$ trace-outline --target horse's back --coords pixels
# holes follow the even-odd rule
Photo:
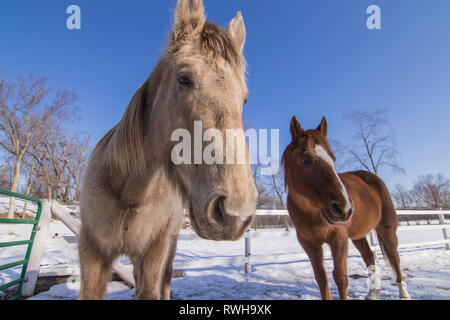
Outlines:
[[[344,173],[339,175],[343,178],[344,186],[346,181],[351,180],[358,183],[364,188],[368,188],[376,192],[384,203],[386,200],[390,200],[390,197],[389,191],[386,185],[382,179],[376,175],[370,172],[360,170],[362,171],[356,171]],[[386,201],[387,203],[392,202],[390,201]]]
[[[389,190],[386,185],[384,181],[378,176],[374,174],[367,171],[356,171],[351,173],[353,174],[361,179],[368,185],[376,190],[380,197],[382,202],[382,211],[392,210],[396,211],[391,198]]]
[[[356,238],[362,234],[380,226],[396,227],[397,221],[396,212],[390,196],[389,191],[383,180],[376,175],[366,171],[354,171],[340,174],[343,182],[347,189],[355,207],[355,214],[349,228],[349,234],[355,234]]]

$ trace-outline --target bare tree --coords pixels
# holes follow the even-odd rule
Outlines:
[[[269,184],[279,205],[277,207],[283,210],[286,210],[285,201],[286,193],[286,189],[284,179],[284,175],[282,170],[278,170],[278,172],[272,174],[268,180],[269,180]]]
[[[447,179],[442,173],[437,175],[428,175],[420,176],[418,180],[415,183],[411,191],[412,196],[413,195],[416,207],[430,209],[435,209],[442,208],[446,209],[450,208],[450,179]]]
[[[399,153],[396,147],[396,141],[394,133],[389,127],[388,117],[387,116],[388,110],[382,110],[378,109],[372,112],[360,111],[355,111],[345,114],[345,118],[349,120],[351,124],[355,129],[355,133],[353,137],[353,143],[350,145],[346,145],[337,141],[333,141],[335,152],[339,155],[338,160],[341,168],[345,164],[346,169],[363,169],[373,173],[378,176],[381,169],[387,167],[397,173],[404,173],[404,169],[399,166],[397,160]]]
[[[36,159],[37,167],[35,180],[46,189],[46,197],[50,199],[55,198],[63,202],[68,203],[74,200],[78,200],[81,184],[81,179],[87,163],[89,142],[90,135],[82,134],[73,134],[60,125],[55,124],[42,132],[42,134],[33,140],[29,153]]]
[[[45,193],[47,199],[52,199],[52,184],[50,176],[51,175],[50,168],[48,161],[48,154],[43,146],[45,143],[45,136],[39,136],[32,145],[32,150],[31,152],[33,156],[38,164],[38,168],[36,172],[36,180],[40,185],[45,186]]]
[[[78,200],[81,187],[81,183],[82,175],[87,164],[88,158],[89,136],[82,134],[75,135],[69,132],[65,131],[60,127],[55,127],[49,139],[50,143],[46,144],[49,153],[48,160],[53,169],[55,181],[54,182],[54,187],[56,190],[57,198],[65,202],[69,202],[69,195],[73,189],[74,200]],[[64,196],[61,190],[64,189]]]
[[[0,75],[0,146],[12,155],[14,159],[14,170],[11,188],[11,192],[16,192],[18,186],[22,163],[32,141],[46,125],[50,125],[51,121],[58,117],[62,116],[75,99],[75,95],[66,90],[58,91],[54,94],[48,86],[45,77],[37,78],[32,75],[26,76],[18,76],[17,83],[12,83],[6,75]],[[9,210],[8,214],[8,218],[14,218],[15,205],[14,198],[11,198]]]
[[[69,174],[72,180],[74,192],[74,200],[78,202],[81,189],[81,184],[82,178],[86,168],[88,161],[89,154],[88,150],[89,146],[89,142],[91,135],[80,135],[74,137],[71,141],[70,150],[71,150],[69,159],[66,166]]]
[[[284,172],[281,170],[276,171],[278,172],[273,172],[273,173],[270,177],[269,181],[271,189],[274,194],[275,199],[279,200],[277,201],[279,205],[277,207],[283,210],[286,210],[285,199],[287,192],[287,191],[284,178]],[[288,216],[284,216],[284,223],[286,231],[289,231],[289,225]]]
[[[260,173],[260,169],[261,165],[259,163],[252,166],[252,171],[253,179],[255,183],[259,195],[257,202],[257,209],[266,209],[274,206],[275,199],[267,181],[267,177],[262,176]]]
[[[8,166],[4,164],[0,164],[0,189],[9,189],[10,187],[10,171]]]
[[[33,182],[34,174],[35,176],[36,161],[35,157],[31,156],[28,156],[25,160],[25,164],[26,170],[28,173],[28,175],[26,183],[26,189],[24,193],[24,194],[28,196],[30,195]],[[23,208],[22,217],[25,218],[26,216],[27,207],[28,201],[25,201],[24,204]]]
[[[394,188],[391,193],[393,199],[396,204],[397,209],[406,209],[411,208],[414,206],[414,202],[413,197],[411,193],[407,188],[400,184],[397,184]]]

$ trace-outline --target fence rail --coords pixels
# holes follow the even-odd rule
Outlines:
[[[238,255],[229,257],[222,257],[202,258],[198,260],[190,261],[175,261],[174,267],[178,269],[192,269],[205,268],[220,265],[244,265],[247,272],[250,272],[252,264],[276,263],[294,261],[298,261],[308,259],[307,255],[301,252],[295,253],[283,253],[272,255],[252,255],[251,246],[251,241],[265,237],[265,231],[255,231],[249,230],[246,234],[242,255]],[[430,215],[443,216],[440,220],[440,224],[432,225],[419,225],[399,226],[398,231],[436,230],[441,229],[445,232],[450,225],[445,222],[444,215],[450,214],[450,211],[411,211],[397,211],[399,216],[407,216]],[[446,234],[444,234],[444,239],[440,240],[415,243],[408,243],[400,244],[398,248],[407,248],[423,246],[445,245],[448,250],[449,240]],[[271,238],[295,237],[295,228],[290,231],[270,231]],[[256,215],[273,216],[277,215],[284,216],[288,215],[288,211],[277,210],[273,211],[269,210],[256,211]],[[180,234],[177,241],[189,241],[200,240],[196,234]],[[51,241],[57,241],[74,243],[77,241],[75,236],[66,236]],[[376,239],[372,246],[372,250],[379,250]],[[50,275],[55,273],[52,270],[45,271]],[[350,254],[359,252],[353,250],[349,250]]]
[[[243,256],[236,256],[228,258],[203,258],[202,260],[185,262],[179,262],[174,264],[176,268],[192,269],[195,268],[204,268],[216,265],[223,265],[244,264],[246,274],[252,271],[252,264],[276,263],[293,261],[299,261],[308,259],[307,253],[283,253],[272,255],[262,255],[254,256],[251,252],[251,240],[264,237],[264,232],[258,232],[249,230],[246,234],[244,245]],[[399,226],[397,231],[409,231],[426,230],[441,229],[443,233],[443,240],[399,244],[399,248],[407,248],[424,246],[445,245],[446,250],[450,250],[450,241],[448,237],[447,230],[450,226],[445,220],[445,216],[450,215],[450,211],[439,210],[435,211],[415,210],[397,210],[399,216],[439,216],[439,224],[433,225],[417,225]],[[289,216],[288,211],[278,210],[257,210],[256,216]],[[289,231],[271,231],[271,237],[275,239],[278,238],[295,236],[295,230]],[[199,239],[195,234],[181,234],[178,239],[180,241],[189,241]],[[373,251],[381,250],[375,238],[370,242]],[[358,250],[349,250],[349,254],[357,254]],[[331,254],[326,252],[325,256]]]

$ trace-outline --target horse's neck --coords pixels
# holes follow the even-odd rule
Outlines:
[[[305,220],[317,222],[321,222],[320,215],[320,208],[313,203],[307,198],[297,194],[290,193],[288,195],[288,207],[292,210],[297,214],[303,219]]]
[[[163,192],[159,192],[162,190],[166,190],[173,189],[172,184],[165,170],[161,166],[160,168],[151,170],[146,175],[137,177],[131,177],[124,182],[119,192],[120,201],[123,206],[130,207],[138,207],[143,204],[148,202],[152,199],[163,197]]]
[[[159,140],[151,137],[155,130],[150,130],[144,133],[145,146],[144,144],[147,167],[143,174],[124,176],[111,177],[113,181],[118,181],[116,185],[119,191],[121,202],[131,205],[137,204],[145,198],[151,185],[154,180],[164,169],[160,163],[164,157],[159,153],[163,153],[166,151],[160,146],[154,144],[159,142]],[[167,67],[164,59],[161,59],[156,66],[146,83],[147,89],[145,100],[146,100],[146,119],[144,120],[150,122],[149,126],[152,127],[150,116],[157,103],[155,97],[161,84],[164,69]]]

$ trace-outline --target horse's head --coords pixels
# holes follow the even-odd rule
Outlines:
[[[285,169],[285,177],[289,192],[298,195],[302,200],[307,201],[309,206],[315,209],[314,212],[320,213],[327,222],[334,225],[347,223],[353,214],[353,205],[348,195],[347,191],[335,169],[335,162],[336,158],[331,150],[330,145],[327,139],[327,132],[328,126],[325,116],[317,129],[313,130],[304,131],[295,116],[294,116],[291,122],[291,129],[292,141],[284,153],[283,158]]]
[[[251,223],[256,208],[257,192],[252,177],[249,161],[240,164],[217,161],[209,164],[202,160],[205,147],[217,147],[217,151],[225,146],[225,142],[216,137],[219,133],[224,139],[228,129],[243,130],[242,117],[243,105],[246,101],[248,93],[245,76],[245,61],[243,54],[246,32],[244,22],[240,11],[225,30],[206,20],[202,0],[179,0],[175,12],[174,24],[170,34],[168,46],[164,52],[161,60],[146,85],[147,96],[152,96],[151,110],[144,119],[143,127],[148,129],[147,134],[153,142],[153,147],[161,148],[165,157],[161,162],[169,163],[169,174],[179,187],[190,207],[191,223],[198,235],[204,238],[215,240],[235,240],[241,237]],[[189,150],[191,163],[174,164],[172,152],[181,141],[173,139],[173,134],[180,131],[190,133],[190,147],[181,152],[185,158]],[[248,151],[245,139],[239,142],[248,161]],[[201,121],[200,143],[195,135]],[[206,142],[203,138],[203,133],[210,138]]]

